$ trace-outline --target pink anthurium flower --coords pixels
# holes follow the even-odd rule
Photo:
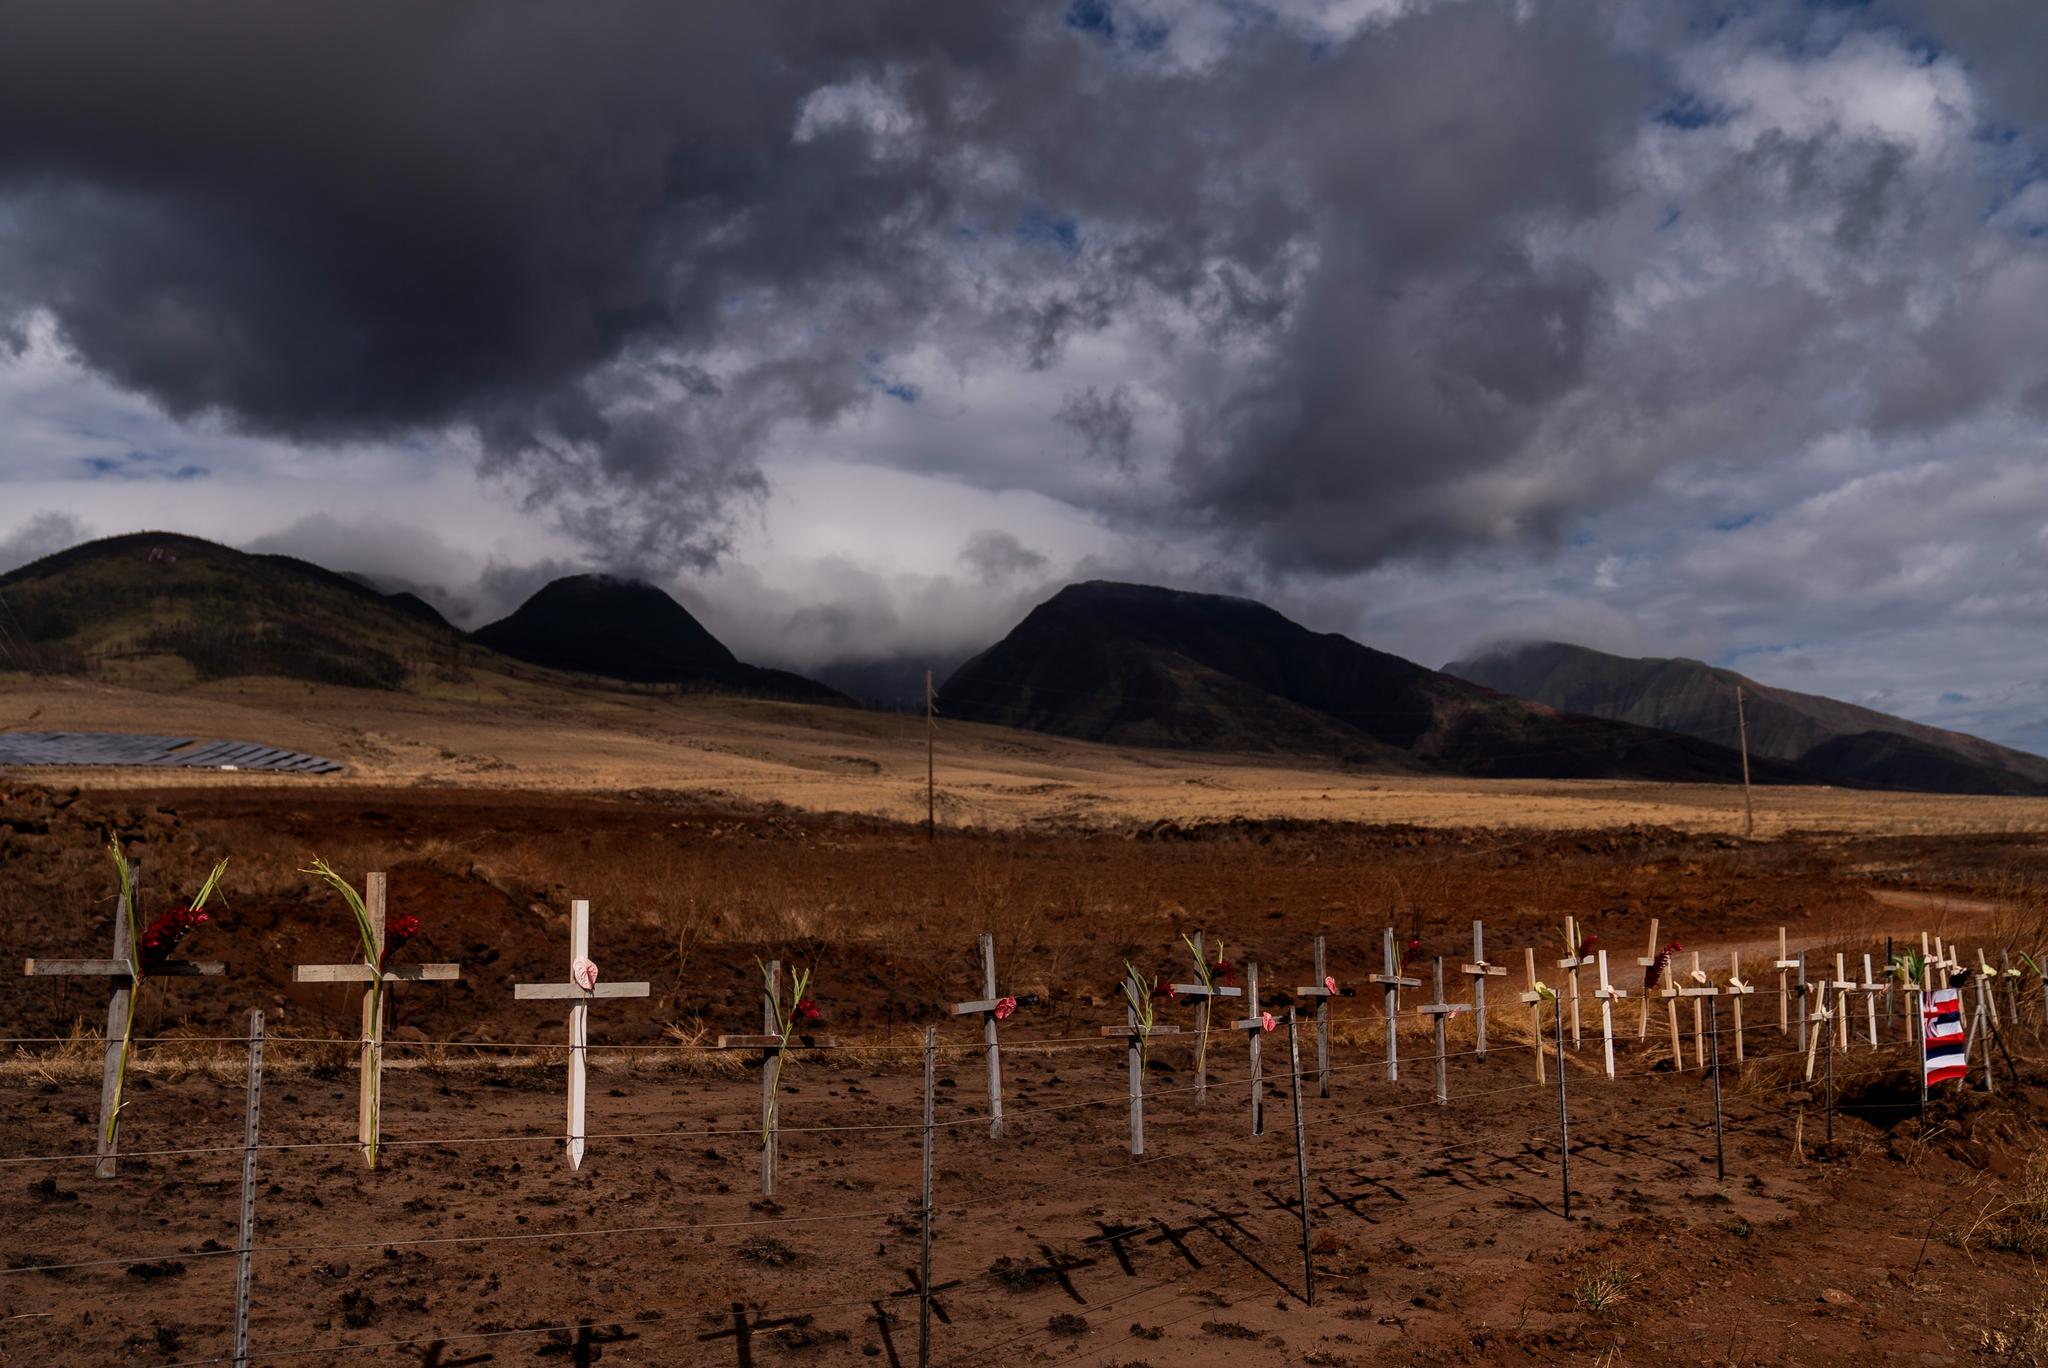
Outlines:
[[[1004,1020],[1014,1013],[1018,1005],[1017,1000],[1014,996],[1007,996],[998,1000],[994,1008],[993,1014],[997,1020]]]
[[[599,978],[599,967],[592,961],[586,958],[578,958],[572,966],[572,978],[575,984],[586,992],[593,991]]]
[[[1260,1028],[1262,1032],[1270,1033],[1276,1029],[1276,1019],[1270,1011],[1262,1011],[1260,1021]]]
[[[1323,982],[1323,985],[1329,994],[1334,995],[1338,992],[1337,982],[1333,976],[1326,976]]]

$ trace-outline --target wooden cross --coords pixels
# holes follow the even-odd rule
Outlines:
[[[2017,1031],[2019,1024],[2018,993],[2018,982],[2021,977],[2021,971],[2012,967],[2010,949],[2001,949],[2001,972],[2007,980],[2007,1006],[2013,1029]]]
[[[227,965],[219,962],[175,961],[141,964],[133,944],[133,924],[138,918],[140,862],[124,862],[126,866],[125,887],[118,900],[114,920],[112,955],[106,959],[78,959],[28,958],[23,973],[31,977],[97,977],[109,980],[109,1006],[103,1046],[102,1089],[96,1137],[96,1177],[114,1178],[118,1167],[119,1123],[122,1100],[119,1095],[124,1072],[124,1055],[128,1048],[134,994],[142,987],[141,979],[152,977],[213,977],[226,975]]]
[[[1802,1030],[1807,1033],[1803,1045],[1806,1055],[1805,1078],[1810,1083],[1814,1076],[1819,1046],[1824,1037],[1832,1041],[1834,1012],[1830,1002],[1829,981],[1823,977],[1815,986],[1818,990],[1813,993],[1814,1005],[1809,1013],[1804,1005],[1806,986],[1802,951],[1800,981],[1802,996]]]
[[[1210,1023],[1212,998],[1242,997],[1242,990],[1234,987],[1211,987],[1204,983],[1170,984],[1174,997],[1193,999],[1195,1018],[1194,1034],[1196,1043],[1194,1094],[1198,1102],[1206,1100],[1206,1048]],[[1193,955],[1206,971],[1204,933],[1197,931],[1190,939]]]
[[[1525,948],[1525,990],[1518,995],[1519,1000],[1529,1006],[1531,1014],[1532,1034],[1537,1081],[1540,1086],[1545,1080],[1545,1067],[1542,1016],[1541,1006],[1544,999],[1543,994],[1535,990],[1538,982],[1535,961],[1535,952],[1533,948]]]
[[[590,905],[587,900],[574,900],[571,905],[569,980],[564,983],[515,983],[514,1000],[569,1000],[568,1031],[569,1048],[566,1138],[568,1160],[572,1171],[579,1169],[585,1151],[588,1025],[589,1004],[592,1000],[648,997],[650,986],[647,982],[598,982],[596,966],[589,959]]]
[[[1730,976],[1725,990],[1732,996],[1732,1007],[1735,1036],[1735,1057],[1737,1064],[1744,1061],[1743,1014],[1743,996],[1754,993],[1754,988],[1740,977],[1739,952],[1730,951]]]
[[[1443,982],[1443,958],[1439,956],[1433,959],[1433,979],[1436,1001],[1418,1007],[1418,1013],[1432,1018],[1435,1059],[1435,1099],[1438,1105],[1446,1105],[1448,1101],[1446,1018],[1460,1012],[1472,1010],[1469,1004],[1451,1004],[1444,1001]]]
[[[374,1167],[381,1128],[381,1076],[385,994],[380,990],[383,983],[458,980],[462,969],[459,963],[412,963],[372,970],[366,963],[359,962],[344,964],[295,965],[293,975],[294,982],[363,983],[359,1061],[358,1140],[369,1166]],[[387,880],[383,872],[370,872],[365,877],[364,910],[371,929],[372,944],[381,963],[386,944]]]
[[[1398,1049],[1397,1034],[1400,987],[1420,987],[1421,979],[1402,977],[1400,963],[1396,956],[1394,930],[1389,926],[1384,933],[1383,954],[1384,973],[1368,974],[1368,982],[1383,984],[1386,1037],[1386,1064],[1388,1081],[1398,1081]]]
[[[1693,968],[1690,974],[1691,984],[1677,988],[1679,996],[1692,999],[1695,1021],[1695,1065],[1702,1070],[1707,1069],[1706,1044],[1702,1024],[1705,999],[1717,997],[1721,990],[1711,982],[1706,974],[1699,966],[1699,957],[1696,952],[1693,957]]]
[[[1789,954],[1786,928],[1780,926],[1778,930],[1779,953],[1772,966],[1777,969],[1780,983],[1779,1002],[1779,1026],[1781,1035],[1787,1034],[1789,1029],[1789,999],[1788,971],[1801,967],[1799,962],[1792,959]]]
[[[1612,1080],[1615,1076],[1613,1018],[1612,1012],[1614,1000],[1628,997],[1627,991],[1613,987],[1609,980],[1606,950],[1601,949],[1596,954],[1600,987],[1594,992],[1601,1005],[1605,1075]]]
[[[1567,955],[1557,961],[1557,967],[1568,970],[1569,997],[1573,1049],[1579,1048],[1582,1040],[1580,1009],[1580,992],[1579,977],[1581,969],[1594,966],[1596,961],[1594,956],[1580,956],[1576,953],[1581,947],[1575,918],[1566,916],[1565,931],[1568,947]]]
[[[1682,1039],[1680,1033],[1677,1006],[1679,994],[1675,975],[1668,975],[1665,985],[1657,994],[1666,1001],[1669,1037],[1673,1058],[1673,1071],[1684,1070]]]
[[[1507,971],[1505,966],[1493,965],[1485,959],[1483,921],[1475,919],[1473,923],[1473,962],[1462,965],[1460,971],[1471,978],[1472,1002],[1476,1033],[1476,1058],[1484,1059],[1487,1047],[1486,979],[1491,976],[1504,976]]]
[[[1877,1004],[1877,995],[1887,991],[1889,985],[1874,978],[1871,954],[1866,953],[1862,955],[1863,973],[1862,981],[1855,988],[1865,996],[1869,1044],[1874,1049],[1878,1047]]]
[[[983,998],[952,1005],[953,1016],[978,1015],[982,1018],[991,1124],[990,1137],[1000,1139],[1004,1133],[1002,1102],[1002,1071],[997,1022],[1008,1017],[1020,1004],[1020,998],[998,996],[995,948],[991,933],[980,933],[978,940],[983,972]]]
[[[1102,1037],[1126,1039],[1127,1046],[1130,1123],[1130,1153],[1139,1158],[1144,1152],[1143,1084],[1146,1052],[1151,1038],[1163,1035],[1177,1035],[1182,1033],[1179,1028],[1154,1025],[1148,1030],[1141,1027],[1136,1004],[1145,988],[1135,969],[1131,967],[1126,980],[1126,1025],[1121,1027],[1109,1026],[1099,1028]]]
[[[1835,956],[1835,978],[1828,986],[1835,994],[1837,1047],[1846,1052],[1850,1042],[1850,1029],[1848,1005],[1848,995],[1859,986],[1846,977],[1845,954],[1837,952]]]
[[[1274,1029],[1276,1024],[1269,1014],[1262,1013],[1260,1008],[1258,966],[1255,960],[1246,962],[1248,1017],[1230,1023],[1231,1029],[1248,1032],[1252,1123],[1252,1135],[1263,1135],[1263,1090],[1261,1044],[1263,1034]]]
[[[1658,941],[1659,919],[1651,918],[1645,956],[1638,959],[1638,966],[1648,971],[1657,968],[1660,947]],[[1651,997],[1658,984],[1647,971],[1645,977],[1646,987],[1639,1004],[1639,1023],[1638,1040],[1645,1040],[1647,1036],[1647,1026]]]
[[[1984,985],[1985,1000],[1992,1026],[1997,1028],[2001,1023],[1995,991],[1995,982],[1998,977],[1998,972],[1990,967],[1983,948],[1979,946],[1976,952],[1978,964],[1977,970],[1980,984]]]
[[[1329,1032],[1330,998],[1340,994],[1327,970],[1324,937],[1318,934],[1313,941],[1313,974],[1316,980],[1315,985],[1296,988],[1296,995],[1314,1000],[1317,1060],[1318,1096],[1327,1098],[1329,1094]]]
[[[784,1039],[782,1032],[781,1000],[782,962],[775,959],[764,964],[763,1013],[763,1033],[759,1035],[719,1035],[715,1048],[758,1051],[762,1071],[761,1130],[762,1190],[764,1197],[773,1197],[779,1151],[779,1108],[776,1090],[781,1076],[776,1061],[786,1052],[809,1048],[833,1048],[836,1040]]]

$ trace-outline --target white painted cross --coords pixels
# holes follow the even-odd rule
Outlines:
[[[1419,987],[1422,980],[1402,976],[1400,963],[1396,956],[1394,931],[1390,926],[1384,932],[1383,953],[1384,973],[1368,974],[1368,982],[1381,984],[1384,989],[1384,1004],[1386,1035],[1386,1064],[1388,1081],[1398,1081],[1398,1038],[1399,991],[1402,986]]]
[[[1606,950],[1597,951],[1599,985],[1594,994],[1601,1004],[1605,1075],[1612,1080],[1615,1076],[1613,1018],[1613,1001],[1628,997],[1627,991],[1613,987],[1609,980]]]
[[[1194,1095],[1198,1102],[1206,1100],[1206,1054],[1211,1014],[1211,999],[1242,997],[1242,990],[1234,987],[1213,987],[1207,982],[1171,984],[1171,991],[1176,998],[1187,998],[1193,1000],[1195,1015],[1195,1064]],[[1198,931],[1186,939],[1202,978],[1210,978],[1206,956],[1204,933]]]
[[[991,1138],[1001,1139],[1004,1133],[1002,1102],[1002,1072],[997,1023],[1011,1015],[1020,1004],[1019,998],[998,996],[995,948],[991,933],[980,933],[978,940],[983,972],[983,998],[952,1005],[953,1016],[978,1015],[982,1018],[991,1122],[990,1131]]]
[[[1436,1001],[1418,1007],[1418,1013],[1432,1018],[1435,1055],[1435,1077],[1436,1101],[1439,1106],[1448,1103],[1446,1018],[1471,1009],[1469,1004],[1452,1004],[1444,1001],[1443,982],[1443,958],[1439,955],[1433,959],[1433,981]]]
[[[1835,1018],[1837,1033],[1837,1047],[1846,1052],[1850,1044],[1849,993],[1856,990],[1858,985],[1846,976],[1845,954],[1837,952],[1835,956],[1835,978],[1826,986],[1833,991],[1835,998]]]
[[[140,862],[125,862],[125,884],[115,911],[112,953],[108,959],[28,958],[23,973],[32,977],[100,977],[109,981],[109,1007],[103,1047],[102,1091],[96,1141],[96,1176],[107,1179],[117,1174],[121,1101],[119,1096],[134,996],[148,977],[212,977],[226,975],[227,965],[219,962],[173,961],[142,963],[134,950],[134,938],[139,898]]]
[[[1297,996],[1313,999],[1316,1003],[1315,1012],[1318,1088],[1320,1097],[1329,1097],[1329,1026],[1331,998],[1340,994],[1333,977],[1329,975],[1326,964],[1325,938],[1318,934],[1313,941],[1313,973],[1316,980],[1315,985],[1295,989]]]
[[[1471,978],[1473,1006],[1476,1034],[1476,1058],[1484,1059],[1487,1047],[1486,979],[1490,976],[1504,976],[1507,971],[1505,966],[1493,965],[1485,959],[1483,921],[1475,919],[1473,923],[1473,962],[1462,965],[1460,971]]]
[[[294,965],[294,982],[363,983],[359,1062],[358,1140],[369,1166],[374,1168],[381,1129],[381,1085],[382,1041],[385,996],[381,985],[405,981],[455,981],[461,976],[459,963],[422,963],[385,966],[374,972],[365,962],[342,964]],[[387,879],[383,872],[365,874],[364,909],[381,965],[386,943]]]
[[[1680,994],[1674,974],[1666,978],[1666,985],[1657,994],[1666,1001],[1668,1030],[1673,1059],[1673,1072],[1682,1072],[1684,1068],[1682,1037],[1680,1033],[1677,1005]]]
[[[1707,1069],[1706,1044],[1701,1024],[1703,1013],[1704,1000],[1718,996],[1721,990],[1710,981],[1708,976],[1699,966],[1699,956],[1695,952],[1689,983],[1678,988],[1679,996],[1692,999],[1695,1021],[1695,1065],[1702,1070]]]
[[[514,1000],[569,1000],[568,1031],[569,1048],[566,1145],[570,1169],[579,1169],[585,1151],[588,1025],[589,1004],[592,1000],[648,997],[651,986],[646,982],[600,982],[596,964],[590,960],[590,903],[586,900],[576,900],[571,903],[569,981],[554,983],[515,983]]]
[[[1252,1132],[1254,1136],[1263,1135],[1263,1088],[1261,1042],[1264,1034],[1275,1029],[1277,1023],[1270,1013],[1262,1011],[1259,1001],[1259,971],[1256,961],[1246,961],[1246,985],[1248,1016],[1230,1023],[1230,1029],[1247,1032],[1248,1042],[1252,1112]]]

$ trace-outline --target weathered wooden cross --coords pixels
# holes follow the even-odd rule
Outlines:
[[[1888,984],[1873,977],[1872,955],[1865,953],[1862,957],[1863,974],[1861,982],[1856,985],[1856,990],[1865,997],[1869,1044],[1874,1050],[1879,1044],[1877,1017],[1877,996],[1888,991]]]
[[[1471,1010],[1470,1004],[1452,1004],[1445,1001],[1442,956],[1433,958],[1433,983],[1436,1001],[1418,1007],[1418,1013],[1432,1019],[1435,1060],[1435,1099],[1438,1105],[1447,1105],[1448,1099],[1446,1019],[1457,1013]]]
[[[1341,994],[1333,978],[1327,971],[1324,936],[1318,934],[1313,941],[1313,974],[1316,980],[1315,985],[1296,988],[1296,996],[1309,998],[1315,1002],[1318,1096],[1329,1097],[1329,1026],[1331,999]]]
[[[1525,948],[1525,989],[1518,994],[1518,1000],[1530,1007],[1532,1035],[1537,1081],[1540,1086],[1545,1080],[1545,1069],[1542,1012],[1543,994],[1537,991],[1537,979],[1534,948]]]
[[[1649,972],[1657,968],[1660,948],[1658,938],[1659,920],[1653,917],[1650,922],[1645,956],[1638,959],[1638,966],[1646,970],[1645,979],[1646,987],[1639,1004],[1639,1021],[1638,1040],[1645,1040],[1647,1036],[1647,1025],[1650,1008],[1650,1000],[1658,984]]]
[[[1790,1000],[1788,978],[1788,972],[1800,967],[1800,962],[1792,959],[1789,953],[1786,929],[1782,925],[1778,930],[1779,957],[1772,964],[1777,969],[1780,987],[1779,998],[1779,1025],[1781,1036],[1789,1032],[1789,1006]]]
[[[1669,1038],[1673,1057],[1673,1071],[1678,1072],[1684,1070],[1682,1039],[1680,1032],[1677,1006],[1680,995],[1674,972],[1666,975],[1665,985],[1657,994],[1666,1001]]]
[[[1503,976],[1507,973],[1506,966],[1492,964],[1485,959],[1483,921],[1475,919],[1473,923],[1473,962],[1462,965],[1460,971],[1471,978],[1472,1005],[1476,1035],[1475,1058],[1484,1059],[1487,1048],[1487,1024],[1486,981],[1489,976]]]
[[[1696,952],[1693,957],[1693,967],[1689,976],[1691,982],[1678,988],[1679,996],[1692,999],[1695,1021],[1695,1065],[1703,1070],[1708,1067],[1706,1044],[1701,1024],[1705,1000],[1718,997],[1722,990],[1712,983],[1707,975],[1699,966],[1699,957]]]
[[[783,1031],[784,1016],[781,1009],[782,963],[775,959],[764,964],[762,1035],[719,1035],[715,1048],[758,1052],[762,1075],[761,1126],[762,1196],[773,1198],[779,1157],[779,1103],[776,1091],[780,1081],[779,1058],[786,1053],[804,1049],[834,1048],[837,1041],[828,1038],[820,1040],[785,1038]],[[790,1009],[793,1015],[798,1007],[793,1002]]]
[[[1732,998],[1732,1009],[1735,1037],[1735,1057],[1737,1064],[1744,1061],[1743,1012],[1743,997],[1754,992],[1754,987],[1740,977],[1739,952],[1731,951],[1730,960],[1730,975],[1725,989]]]
[[[381,1129],[381,1089],[382,1043],[386,996],[380,989],[384,983],[459,980],[461,971],[460,963],[409,963],[372,970],[366,963],[295,965],[293,973],[294,982],[363,983],[359,1055],[358,1140],[368,1164],[374,1168]],[[364,909],[380,964],[386,947],[387,879],[383,872],[365,874]]]
[[[1572,1042],[1574,1049],[1578,1049],[1582,1041],[1579,975],[1583,968],[1593,967],[1596,963],[1595,956],[1578,954],[1583,947],[1574,916],[1567,916],[1565,922],[1565,935],[1567,943],[1567,955],[1557,961],[1557,967],[1568,971],[1569,998]]]
[[[1133,966],[1127,972],[1125,990],[1126,1023],[1123,1027],[1107,1026],[1099,1028],[1103,1038],[1123,1038],[1127,1044],[1128,1080],[1130,1117],[1130,1152],[1135,1158],[1144,1155],[1144,1073],[1149,1044],[1153,1037],[1183,1034],[1179,1028],[1154,1024],[1149,1027],[1142,1025],[1137,1004],[1146,996],[1146,986]]]
[[[111,957],[104,959],[28,958],[23,973],[32,977],[100,977],[109,981],[109,1006],[103,1046],[102,1090],[96,1135],[96,1177],[115,1177],[118,1167],[119,1125],[122,1100],[119,1095],[124,1068],[123,1052],[128,1048],[134,995],[147,977],[215,977],[227,974],[227,965],[219,962],[175,961],[144,963],[137,952],[134,939],[135,924],[139,917],[140,862],[126,862],[125,886],[117,901]]]
[[[1850,1044],[1849,993],[1856,990],[1858,985],[1846,976],[1845,954],[1838,952],[1835,956],[1835,978],[1824,986],[1834,993],[1835,1005],[1835,1027],[1837,1031],[1837,1047],[1846,1052]]]
[[[1614,1001],[1628,997],[1627,991],[1613,987],[1609,980],[1606,950],[1597,950],[1599,985],[1594,994],[1601,1005],[1605,1076],[1612,1080],[1615,1076],[1613,1013]]]
[[[953,1016],[979,1015],[982,1019],[990,1112],[990,1138],[1001,1139],[1004,1133],[1002,1101],[1002,1069],[997,1022],[1007,1019],[1021,1003],[1019,998],[998,996],[995,947],[991,933],[981,933],[978,940],[983,972],[983,998],[952,1005]]]
[[[1263,1086],[1261,1044],[1263,1035],[1275,1029],[1276,1022],[1270,1013],[1262,1012],[1259,1001],[1259,972],[1257,961],[1246,962],[1247,1017],[1230,1023],[1231,1029],[1247,1032],[1248,1041],[1252,1122],[1252,1135],[1263,1135]]]
[[[1402,987],[1420,987],[1421,979],[1402,976],[1400,962],[1396,955],[1395,933],[1389,926],[1384,933],[1383,952],[1384,973],[1368,974],[1368,981],[1383,985],[1386,1038],[1386,1064],[1388,1081],[1398,1081],[1398,1034],[1399,992]]]
[[[590,903],[586,900],[576,900],[571,903],[569,981],[554,983],[515,983],[514,1000],[570,1000],[567,1028],[569,1049],[566,1138],[568,1163],[573,1171],[579,1169],[585,1152],[587,1074],[586,1069],[589,1005],[592,1000],[647,997],[651,986],[646,982],[600,982],[596,964],[589,959],[590,927]]]
[[[1175,998],[1192,999],[1195,1016],[1193,1034],[1195,1042],[1194,1096],[1199,1103],[1206,1100],[1207,1071],[1206,1050],[1210,1026],[1212,999],[1242,997],[1242,990],[1236,987],[1212,986],[1206,982],[1171,984],[1171,990]],[[1209,978],[1204,932],[1196,931],[1188,942],[1203,978]]]
[[[1990,967],[1983,948],[1979,946],[1976,951],[1978,980],[1983,989],[1991,1023],[1995,1027],[2002,1025],[1995,991],[1999,972]]]

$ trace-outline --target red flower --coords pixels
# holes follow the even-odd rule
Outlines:
[[[808,998],[802,998],[797,1001],[793,1010],[794,1019],[806,1021],[816,1021],[821,1019],[821,1012],[812,999]]]
[[[382,955],[379,966],[380,971],[386,967],[391,956],[420,933],[421,923],[418,915],[406,914],[394,919],[387,924]]]
[[[1014,1013],[1018,1005],[1017,999],[1013,996],[999,998],[993,1010],[994,1018],[999,1021],[1004,1020]]]
[[[147,964],[159,964],[166,960],[173,949],[191,932],[209,920],[205,911],[186,906],[165,913],[156,918],[142,934],[139,947],[141,958]]]
[[[1406,944],[1400,963],[1400,969],[1404,971],[1409,967],[1411,963],[1420,957],[1422,943],[1419,938],[1413,938]]]
[[[1682,944],[1674,942],[1665,947],[1658,953],[1653,962],[1646,970],[1643,990],[1648,991],[1655,988],[1662,978],[1673,953],[1683,950]]]
[[[1212,979],[1218,980],[1225,986],[1233,986],[1235,982],[1234,975],[1234,967],[1227,959],[1219,958],[1211,967],[1211,973]]]
[[[1589,932],[1582,940],[1576,951],[1576,957],[1582,959],[1586,958],[1593,954],[1593,947],[1598,938],[1597,934]]]

